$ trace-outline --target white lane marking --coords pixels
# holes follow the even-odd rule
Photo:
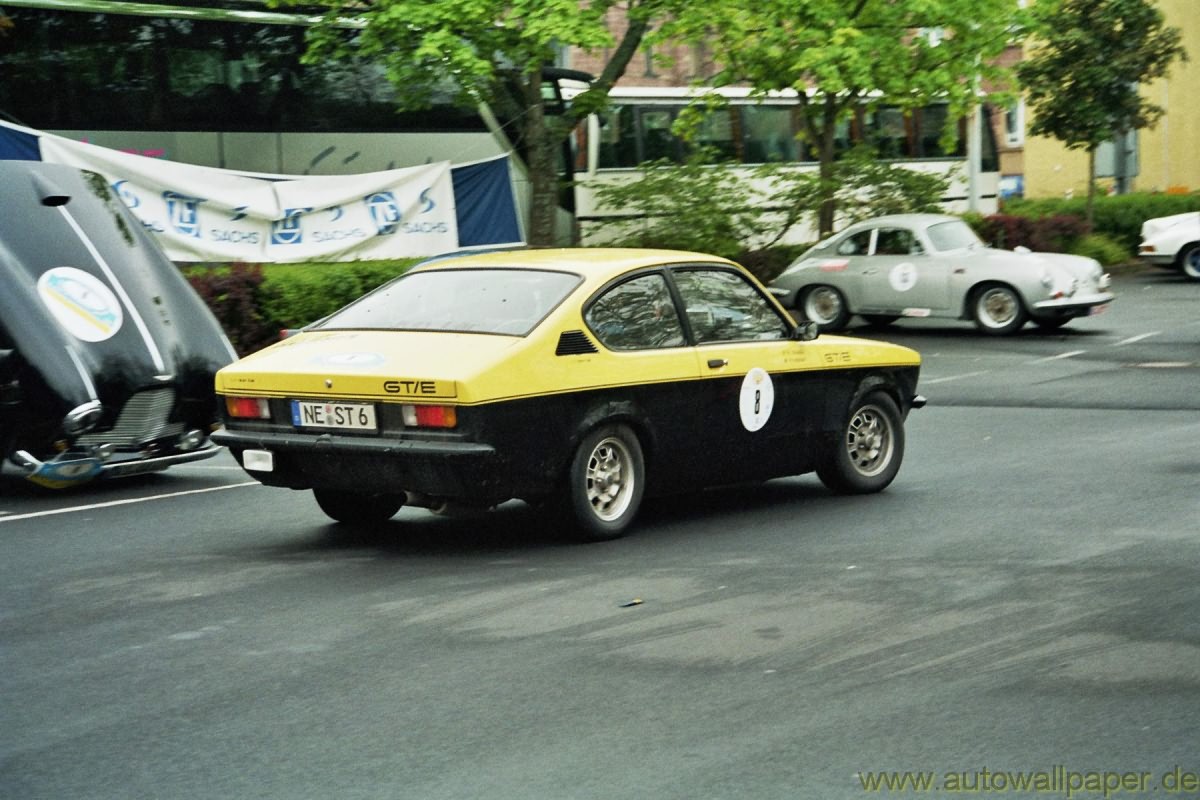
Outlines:
[[[983,370],[940,378],[926,380],[922,378],[919,382],[922,386],[931,384],[935,384],[987,374],[991,370]]]
[[[242,466],[214,465],[193,464],[188,464],[176,465],[171,467],[171,472],[184,471],[198,471],[221,470],[244,472]]]
[[[1026,363],[1031,364],[1035,364],[1048,362],[1056,360],[1060,360],[1069,358],[1086,353],[1086,350],[1078,350],[1076,351],[1071,351],[1052,356],[1034,360]]]
[[[1120,346],[1137,342],[1150,337],[1160,335],[1162,331],[1155,331],[1130,337],[1114,343],[1112,346]]]
[[[247,481],[247,482],[216,487],[175,492],[145,497],[126,499],[30,513],[0,517],[0,523],[47,516],[84,511],[171,498],[183,496],[251,486],[262,486],[258,481]]]

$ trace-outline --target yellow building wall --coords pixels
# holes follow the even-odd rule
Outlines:
[[[1142,95],[1164,109],[1165,113],[1153,129],[1139,131],[1138,174],[1131,180],[1134,191],[1200,191],[1200,33],[1200,0],[1157,0],[1156,4],[1164,14],[1166,25],[1181,29],[1183,45],[1191,59],[1187,62],[1174,61],[1167,78],[1142,86]],[[1031,136],[1026,138],[1024,160],[1026,197],[1048,197],[1081,196],[1087,192],[1087,154],[1081,151],[1069,151],[1057,140]],[[1102,190],[1112,181],[1101,179]]]

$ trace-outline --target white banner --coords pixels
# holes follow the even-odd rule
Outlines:
[[[43,160],[89,169],[105,177],[174,261],[302,262],[422,257],[453,251],[459,246],[450,162],[357,175],[301,177],[260,176],[133,155],[42,133],[40,145]]]

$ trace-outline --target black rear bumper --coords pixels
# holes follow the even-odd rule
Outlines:
[[[263,450],[272,454],[273,468],[269,471],[246,469],[247,473],[266,485],[302,489],[318,488],[371,493],[413,492],[436,497],[478,502],[492,502],[509,499],[516,489],[505,478],[506,472],[494,447],[474,442],[383,439],[329,434],[276,433],[224,429],[211,434],[212,441],[228,447],[244,467],[244,450]]]

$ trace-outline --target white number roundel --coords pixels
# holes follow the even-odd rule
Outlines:
[[[770,376],[763,368],[755,367],[750,370],[744,378],[739,396],[739,409],[741,421],[746,430],[753,432],[760,430],[768,421],[773,408],[774,398],[773,384]]]
[[[912,289],[916,282],[918,277],[916,268],[914,264],[910,262],[903,262],[893,267],[888,276],[889,282],[893,289],[899,292],[903,292]]]
[[[106,284],[92,275],[77,268],[61,266],[48,270],[40,276],[37,286],[40,297],[55,318],[66,330],[79,339],[88,342],[98,342],[110,339],[120,328],[123,321],[123,313],[119,301]]]

